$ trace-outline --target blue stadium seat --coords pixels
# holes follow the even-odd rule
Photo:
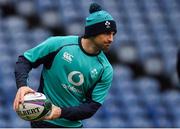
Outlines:
[[[29,31],[28,34],[31,35],[31,39],[33,40],[28,43],[32,45],[32,47],[33,47],[38,44],[42,42],[48,38],[48,37],[52,35],[52,33],[46,29],[41,27],[36,27],[38,28],[35,28]]]
[[[143,93],[147,93],[151,92],[154,93],[158,92],[159,88],[160,88],[159,83],[157,80],[150,77],[142,77],[144,78],[140,78],[136,80],[136,85],[135,85],[138,90]]]
[[[27,28],[27,24],[25,20],[25,19],[22,18],[18,16],[10,16],[12,17],[8,17],[5,22],[6,28],[9,33],[15,33],[13,32],[17,33],[19,31],[25,30]]]
[[[171,106],[175,104],[178,104],[180,100],[180,96],[178,91],[172,90],[168,92],[165,92],[162,97],[163,101],[163,102],[167,103],[168,106]]]
[[[0,119],[0,127],[3,128],[9,128],[9,124],[6,120],[2,119]]]
[[[92,117],[93,118],[88,119],[84,121],[83,122],[85,129],[86,127],[91,128],[103,128],[104,126],[104,128],[108,126],[106,122],[107,121],[105,121],[101,119],[96,119]]]
[[[27,121],[22,120],[22,119],[17,116],[16,117],[12,117],[12,120],[10,121],[11,123],[11,128],[24,128],[27,127],[25,128],[30,128],[30,123]]]
[[[131,79],[132,78],[134,74],[131,68],[125,65],[115,65],[114,67],[113,65],[114,71],[114,79],[117,80]]]
[[[50,0],[44,0],[44,2],[41,2],[41,0],[37,0],[33,2],[36,2],[34,4],[36,5],[36,9],[38,12],[40,16],[42,12],[43,14],[43,12],[48,10],[51,9],[57,9],[58,7],[58,2],[59,1],[55,0],[53,2]]]
[[[157,117],[155,120],[155,127],[162,128],[170,128],[174,126],[172,125],[169,118],[165,117]]]
[[[111,128],[124,128],[128,127],[128,124],[126,120],[122,118],[118,117],[109,117],[111,118],[107,119],[106,123],[107,121],[107,125],[105,126],[104,124],[103,128],[108,128],[106,127]]]
[[[35,15],[36,11],[36,6],[34,2],[29,0],[25,0],[27,1],[23,1],[15,2],[15,7],[17,11],[17,13],[21,15],[22,16],[28,17],[29,16]],[[45,2],[46,1],[42,2],[45,3]]]
[[[80,20],[76,19],[78,20],[75,22],[69,23],[67,26],[67,33],[71,35],[83,35],[84,33],[82,30],[85,28],[81,25]],[[71,17],[71,16],[70,15],[70,17]]]
[[[127,113],[127,117],[130,119],[135,119],[137,117],[146,117],[147,115],[147,111],[145,107],[146,106],[142,106],[141,103],[137,103],[139,104],[130,104],[125,107],[125,109]]]
[[[151,120],[145,117],[134,117],[136,118],[129,119],[128,123],[128,127],[131,128],[142,128],[153,127],[153,124]]]
[[[180,128],[180,119],[176,119],[175,121],[174,119],[173,127],[176,128]]]

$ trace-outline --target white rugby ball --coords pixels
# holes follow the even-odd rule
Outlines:
[[[46,97],[44,94],[37,92],[33,93],[30,93],[25,95],[24,98],[24,103],[20,104],[18,110],[16,111],[19,117],[25,120],[29,121],[38,120],[45,116],[50,114],[52,108],[52,104],[51,103]]]

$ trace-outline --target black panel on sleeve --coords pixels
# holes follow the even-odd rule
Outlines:
[[[96,102],[90,101],[92,102],[82,104],[79,106],[72,107],[66,108],[62,108],[62,113],[60,117],[60,118],[64,118],[72,121],[79,120],[81,120],[89,118],[93,115],[94,115],[101,105],[101,104]]]
[[[52,65],[54,59],[57,54],[63,47],[68,46],[75,45],[77,44],[67,44],[69,45],[65,45],[57,49],[57,50],[50,53],[49,54],[38,59],[34,62],[31,62],[23,56],[24,55],[19,56],[17,63],[16,61],[15,70],[15,76],[16,80],[17,88],[21,88],[19,87],[23,86],[27,85],[27,81],[28,75],[31,69],[34,68],[38,67],[39,65],[44,64],[44,66],[46,69],[50,69]]]
[[[20,86],[25,86],[27,85],[27,81],[28,75],[31,69],[34,68],[38,67],[39,65],[44,64],[44,67],[48,69],[50,69],[53,61],[54,59],[54,58],[61,48],[59,49],[58,50],[48,54],[48,55],[45,56],[41,58],[34,62],[31,62],[23,56],[24,55],[19,56],[17,63],[16,61],[15,70],[15,75],[17,87],[18,88],[22,87]]]
[[[32,65],[31,64],[25,57],[21,55],[22,56],[19,56],[17,63],[16,61],[15,70],[15,75],[17,88],[20,88],[22,86],[26,86],[27,84],[27,80],[29,71],[32,69]]]
[[[35,68],[42,64],[44,64],[44,65],[46,69],[50,69],[53,61],[55,57],[59,51],[62,47],[57,50],[53,52],[52,52],[45,56],[39,59],[34,62],[32,62],[32,64],[33,68]]]
[[[31,62],[23,56],[24,55],[19,56],[17,63],[16,61],[15,70],[15,75],[17,87],[20,88],[21,86],[25,86],[27,85],[27,81],[28,75],[31,69],[34,68],[38,67],[39,65],[44,64],[44,66],[46,69],[50,69],[55,56],[56,56],[56,55],[59,51],[60,49],[57,50],[57,51],[50,53],[47,55],[41,58],[34,62]]]

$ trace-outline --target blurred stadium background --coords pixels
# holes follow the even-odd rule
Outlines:
[[[101,4],[103,8],[109,11],[117,22],[118,30],[115,40],[110,50],[107,55],[114,68],[114,78],[110,92],[106,99],[103,107],[96,113],[94,117],[84,121],[84,127],[137,127],[180,127],[180,101],[179,84],[175,68],[176,64],[176,59],[177,49],[180,44],[180,0],[91,0],[0,0],[0,83],[0,128],[11,127],[30,127],[28,122],[21,120],[12,109],[12,103],[17,89],[16,88],[14,77],[14,66],[19,54],[43,41],[48,37],[54,35],[82,35],[84,31],[85,17],[88,16],[88,10],[90,3],[95,2]],[[30,74],[29,85],[36,89],[39,84],[39,78],[41,67],[37,70],[33,70]]]

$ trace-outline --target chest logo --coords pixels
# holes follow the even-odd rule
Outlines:
[[[71,63],[73,59],[73,55],[69,54],[68,52],[64,52],[63,55],[63,59],[68,62]]]
[[[84,77],[82,73],[78,71],[73,71],[69,73],[68,76],[68,81],[72,84],[76,86],[79,86],[83,84],[84,82]]]
[[[98,74],[97,69],[95,68],[91,70],[91,76],[92,78],[96,78]]]

